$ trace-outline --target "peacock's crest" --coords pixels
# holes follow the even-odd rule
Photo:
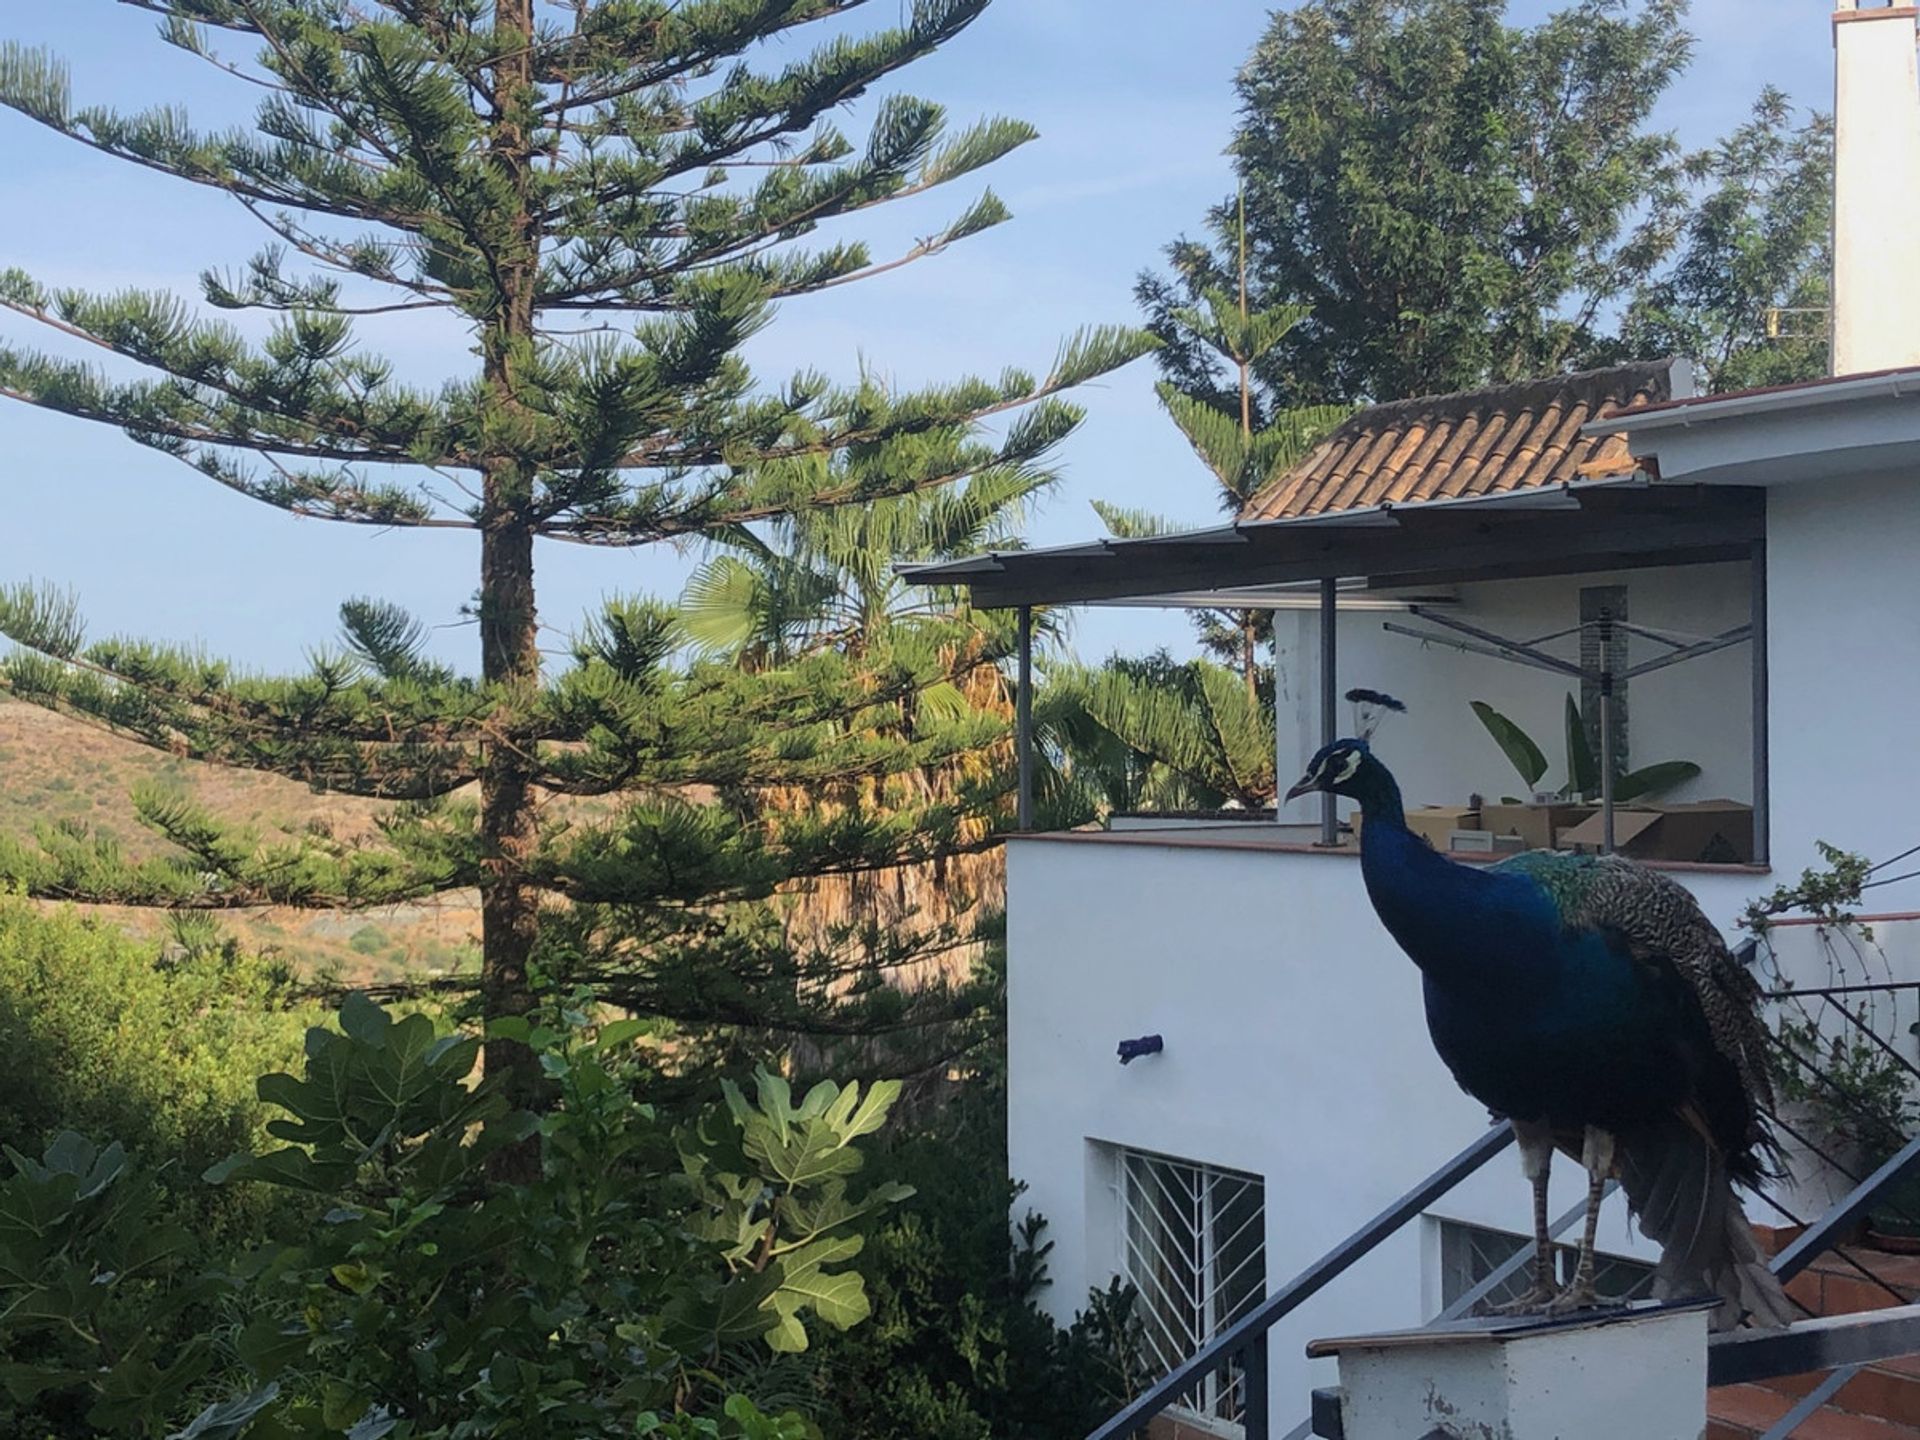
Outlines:
[[[1345,698],[1354,705],[1355,722],[1354,735],[1363,742],[1369,742],[1389,713],[1406,713],[1406,705],[1394,697],[1373,689],[1355,688],[1346,692]]]

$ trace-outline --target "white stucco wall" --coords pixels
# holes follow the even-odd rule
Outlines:
[[[1046,1215],[1054,1242],[1047,1306],[1063,1322],[1120,1269],[1117,1200],[1092,1142],[1127,1146],[1262,1175],[1266,1190],[1269,1293],[1484,1130],[1487,1112],[1459,1091],[1427,1042],[1418,975],[1376,923],[1352,857],[1034,839],[1009,845],[1010,1168],[1029,1187],[1016,1208]],[[1333,1384],[1331,1365],[1315,1371],[1302,1353],[1309,1338],[1419,1323],[1433,1312],[1424,1228],[1410,1226],[1275,1330],[1272,1349],[1275,1419],[1283,1430],[1304,1414],[1312,1384]],[[1515,1232],[1530,1229],[1529,1192],[1508,1155],[1438,1205],[1434,1213]],[[1702,875],[1698,890],[1716,918],[1736,915],[1756,877]],[[1114,1052],[1120,1039],[1161,1033],[1165,1052],[1121,1067]],[[1641,1253],[1620,1212],[1608,1215],[1602,1247],[1621,1253]],[[1555,1211],[1574,1205],[1582,1191],[1574,1166],[1561,1165]]]
[[[1815,862],[1817,839],[1882,860],[1920,841],[1920,616],[1920,478],[1904,473],[1780,488],[1768,492],[1771,742],[1770,746],[1776,870],[1792,874]],[[1920,909],[1920,885],[1888,890],[1889,909]]]
[[[1903,252],[1920,226],[1920,77],[1916,73],[1916,28],[1913,13],[1904,7],[1857,6],[1856,0],[1838,0],[1834,32],[1836,66],[1832,353],[1834,374],[1851,374],[1920,363],[1920,292],[1903,265],[1889,263],[1889,257]]]
[[[1359,685],[1386,691],[1407,702],[1409,714],[1388,720],[1375,745],[1399,778],[1409,805],[1462,803],[1474,792],[1492,800],[1521,793],[1520,779],[1469,707],[1472,700],[1486,700],[1530,734],[1551,763],[1542,785],[1553,789],[1564,783],[1564,697],[1579,692],[1579,681],[1509,661],[1435,646],[1384,630],[1383,621],[1440,631],[1418,618],[1361,611],[1341,615],[1337,659],[1341,691]],[[1743,563],[1634,570],[1549,579],[1478,583],[1454,587],[1459,602],[1444,612],[1509,639],[1527,640],[1578,625],[1580,589],[1588,586],[1625,585],[1630,623],[1700,639],[1749,620],[1750,568]],[[1629,684],[1629,768],[1666,760],[1691,760],[1703,766],[1700,778],[1663,798],[1752,800],[1749,647],[1740,644],[1639,677]],[[1319,743],[1318,615],[1291,610],[1278,616],[1283,752],[1302,768]],[[1630,665],[1666,653],[1657,643],[1632,636],[1627,644]],[[1542,647],[1561,659],[1578,660],[1577,636]],[[1339,714],[1346,723],[1351,709],[1342,701]]]

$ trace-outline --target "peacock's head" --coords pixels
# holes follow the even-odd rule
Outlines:
[[[1327,792],[1360,800],[1365,805],[1393,792],[1391,777],[1371,753],[1368,742],[1386,715],[1405,712],[1406,706],[1394,697],[1372,689],[1348,690],[1345,697],[1355,705],[1356,737],[1332,741],[1313,756],[1302,779],[1285,794],[1286,803],[1308,793]]]
[[[1325,746],[1314,755],[1301,779],[1286,793],[1285,801],[1290,802],[1308,793],[1325,792],[1359,798],[1368,770],[1378,767],[1365,740],[1348,738],[1335,741]]]

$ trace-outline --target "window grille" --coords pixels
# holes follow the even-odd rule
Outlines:
[[[1441,1308],[1454,1304],[1514,1254],[1531,1249],[1532,1239],[1517,1234],[1444,1220],[1440,1222]],[[1651,1288],[1653,1266],[1630,1259],[1595,1253],[1597,1293],[1610,1299],[1640,1298]],[[1531,1288],[1533,1274],[1531,1264],[1515,1272],[1485,1297],[1486,1305],[1496,1305],[1520,1298]],[[1557,1281],[1563,1285],[1571,1282],[1577,1262],[1577,1248],[1570,1245],[1555,1245]]]
[[[1266,1291],[1264,1188],[1259,1177],[1143,1152],[1121,1152],[1125,1277],[1138,1291],[1147,1357],[1158,1375],[1168,1373],[1260,1302]],[[1182,1398],[1181,1407],[1195,1415],[1228,1422],[1237,1421],[1243,1408],[1243,1379],[1237,1366],[1208,1376]]]

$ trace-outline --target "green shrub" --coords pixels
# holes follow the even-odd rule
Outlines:
[[[499,1440],[524,1436],[603,1440],[653,1434],[680,1440],[820,1440],[820,1431],[797,1413],[764,1414],[744,1353],[800,1354],[821,1335],[863,1322],[870,1306],[855,1260],[871,1219],[912,1193],[894,1182],[857,1184],[862,1141],[883,1126],[898,1085],[817,1085],[797,1102],[782,1079],[760,1072],[751,1093],[725,1084],[723,1103],[671,1120],[634,1096],[636,1020],[593,1027],[584,1012],[566,1008],[493,1027],[532,1046],[553,1089],[551,1108],[537,1115],[510,1108],[498,1083],[473,1079],[480,1041],[350,995],[335,1027],[309,1031],[301,1073],[262,1076],[258,1091],[277,1113],[268,1130],[277,1145],[214,1166],[208,1181],[291,1192],[315,1202],[314,1221],[243,1257],[212,1257],[156,1204],[151,1185],[120,1148],[62,1133],[36,1162],[14,1151],[0,1197],[0,1383],[22,1408],[8,1434],[218,1440]]]
[[[365,956],[371,956],[379,953],[388,948],[390,942],[386,932],[376,925],[368,924],[356,929],[349,939],[349,946],[355,953]]]
[[[1111,1415],[1139,1381],[1127,1296],[1095,1294],[1085,1315],[1064,1331],[1036,1306],[1046,1284],[1044,1220],[1028,1212],[1016,1227],[1009,1223],[1019,1204],[1019,1187],[1007,1180],[1004,1091],[983,1077],[967,1084],[917,1124],[891,1135],[871,1160],[876,1170],[913,1187],[917,1195],[873,1235],[862,1263],[873,1299],[872,1323],[827,1340],[815,1371],[826,1431],[840,1440],[1078,1440]]]
[[[189,1177],[251,1141],[264,1115],[254,1093],[256,1076],[294,1062],[307,1018],[283,1005],[278,972],[202,926],[184,926],[169,945],[130,937],[108,922],[65,910],[48,910],[17,896],[0,895],[0,1130],[0,1143],[34,1155],[61,1129],[122,1138],[141,1159]]]

